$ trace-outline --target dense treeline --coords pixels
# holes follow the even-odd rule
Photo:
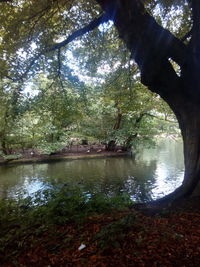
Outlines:
[[[125,150],[131,149],[132,145],[139,142],[151,142],[154,136],[164,133],[171,134],[178,134],[178,129],[173,114],[164,102],[156,95],[149,93],[137,80],[130,89],[124,80],[120,76],[116,78],[118,74],[114,73],[112,78],[106,79],[100,86],[95,84],[80,83],[79,86],[74,85],[68,80],[63,81],[61,86],[59,79],[50,79],[44,73],[39,75],[24,86],[24,92],[16,93],[16,88],[14,84],[5,80],[1,82],[0,141],[3,154],[11,154],[17,149],[24,149],[28,148],[37,149],[47,154],[61,150],[65,146],[75,143],[81,144],[84,140],[94,143],[103,143],[107,145],[107,149],[114,150],[115,145],[120,145]],[[126,71],[117,69],[118,73]],[[134,101],[130,100],[134,94]]]

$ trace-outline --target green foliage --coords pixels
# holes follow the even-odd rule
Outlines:
[[[7,200],[0,200],[0,210],[2,215],[0,218],[0,225],[4,226],[4,227],[14,220],[19,220],[18,224],[19,223],[28,224],[30,223],[34,225],[46,223],[44,224],[64,223],[72,221],[77,222],[81,221],[89,215],[107,212],[111,210],[120,209],[127,207],[133,203],[130,198],[127,194],[123,194],[115,196],[108,196],[103,194],[97,193],[91,194],[88,192],[83,192],[80,187],[73,187],[63,186],[56,189],[39,191],[32,196],[24,199],[14,200],[11,199]]]
[[[122,241],[125,237],[129,229],[135,226],[138,228],[138,219],[136,215],[134,214],[129,214],[123,218],[102,228],[100,232],[93,238],[96,240],[98,240],[98,244],[100,248],[113,247],[120,247],[120,241]]]
[[[84,98],[81,95],[73,86],[66,82],[61,86],[58,81],[53,81],[42,75],[38,76],[38,80],[31,84],[38,93],[35,96],[25,97],[18,100],[20,108],[20,114],[12,115],[13,107],[2,109],[2,128],[0,140],[5,142],[7,148],[36,148],[43,153],[50,154],[60,150],[70,142],[70,137],[80,136],[84,139],[105,142],[116,140],[116,143],[123,146],[131,136],[137,136],[137,140],[151,140],[154,136],[164,132],[170,132],[172,128],[177,128],[174,123],[170,124],[170,120],[174,121],[174,116],[169,108],[158,96],[151,93],[144,88],[137,80],[130,85],[128,78],[129,68],[119,66],[115,72],[102,84],[101,88],[97,85],[90,86],[85,84],[83,87],[85,91]],[[121,118],[117,129],[114,128],[120,114]],[[10,93],[4,91],[5,96],[9,98]],[[135,140],[132,140],[133,144],[135,144]],[[118,78],[114,77],[119,74]]]
[[[43,154],[50,154],[55,153],[60,151],[65,147],[66,143],[61,142],[57,142],[51,143],[44,142],[42,143],[41,144],[37,146],[38,151],[42,153]]]
[[[18,159],[22,158],[22,154],[18,153],[14,153],[16,154],[5,155],[2,157],[6,160],[11,160]]]
[[[135,145],[136,141],[151,141],[154,136],[167,132],[175,132],[177,127],[169,122],[175,120],[171,110],[158,96],[149,92],[139,81],[139,74],[136,64],[130,59],[130,55],[123,43],[119,40],[117,31],[110,22],[97,28],[65,47],[59,51],[52,51],[40,57],[36,61],[32,60],[42,51],[42,53],[52,45],[68,37],[72,32],[86,24],[101,13],[99,7],[95,1],[67,1],[62,0],[57,3],[45,1],[36,4],[35,0],[5,3],[0,3],[0,7],[3,11],[0,16],[0,20],[2,27],[0,31],[0,64],[1,68],[0,99],[1,108],[0,115],[0,138],[1,146],[5,153],[10,153],[11,148],[38,148],[42,153],[49,154],[56,152],[69,143],[69,139],[77,134],[86,139],[104,142],[115,140],[117,144],[124,146],[128,145]],[[158,2],[152,1],[146,1],[146,6],[159,22],[173,31],[175,27],[168,21],[176,21],[177,25],[181,25],[175,34],[182,36],[188,31],[191,23],[186,15],[190,10],[187,4],[180,5],[179,1],[163,1]],[[114,129],[119,116],[120,112],[122,116],[118,129]],[[158,11],[170,10],[167,14]],[[176,12],[170,12],[178,9]],[[19,77],[23,77],[23,81]]]
[[[38,236],[48,230],[53,233],[54,226],[62,225],[68,223],[74,223],[78,226],[81,226],[84,221],[88,216],[110,212],[112,210],[127,208],[132,202],[128,195],[109,196],[97,194],[92,195],[87,192],[83,192],[80,187],[73,187],[63,186],[59,188],[51,190],[51,189],[38,192],[34,195],[25,199],[20,199],[16,200],[12,199],[4,200],[0,199],[0,227],[1,231],[0,238],[0,252],[4,253],[12,243],[13,253],[17,253],[22,246],[24,241],[31,235],[35,235]],[[126,227],[124,222],[120,222],[118,226],[114,226],[114,232],[121,227],[121,230],[130,226],[129,222]]]

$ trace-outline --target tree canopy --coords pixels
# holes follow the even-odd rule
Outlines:
[[[61,0],[57,1],[35,1],[5,1],[5,3],[1,3],[1,14],[0,21],[2,26],[1,33],[1,77],[6,76],[14,80],[22,79],[32,75],[42,68],[47,69],[59,68],[59,65],[69,49],[72,41],[76,39],[75,43],[84,44],[84,47],[93,46],[93,50],[99,51],[104,49],[105,44],[103,35],[107,34],[105,29],[100,31],[97,26],[112,19],[114,15],[114,3],[118,1],[96,1],[106,8],[106,12],[102,13],[100,6],[94,1],[65,1]],[[150,40],[161,39],[157,43],[157,47],[162,46],[160,53],[168,53],[168,56],[178,64],[180,64],[181,54],[185,49],[184,42],[188,42],[192,23],[190,15],[191,11],[187,3],[183,1],[136,1],[132,4],[144,9],[143,2],[145,2],[145,6],[148,11],[145,15],[146,19],[152,20],[151,23],[147,22],[152,28],[144,34],[150,34],[142,37]],[[109,39],[113,42],[119,42],[117,34],[109,33]],[[155,55],[151,54],[154,59],[154,65],[159,56],[155,46]],[[146,49],[151,49],[151,45],[148,40],[148,44]],[[162,26],[166,26],[167,30],[164,29],[161,36]],[[129,5],[129,1],[125,1],[124,6]],[[97,63],[101,57],[96,56]],[[155,15],[156,20],[150,15],[151,14]],[[169,33],[170,29],[174,34]],[[140,40],[136,36],[135,40]],[[179,40],[184,39],[183,43]],[[182,50],[178,50],[181,46]],[[110,6],[111,11],[108,11]]]

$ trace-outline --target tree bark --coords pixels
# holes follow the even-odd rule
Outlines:
[[[172,106],[171,105],[178,120],[182,135],[183,139],[184,161],[185,165],[185,169],[184,178],[181,186],[175,190],[175,191],[159,200],[160,203],[165,202],[170,202],[175,200],[184,198],[188,197],[192,195],[200,195],[200,106],[196,105],[192,102],[187,102],[184,98],[180,96],[179,99],[176,98]]]
[[[182,134],[183,138],[184,151],[185,173],[183,182],[182,186],[183,196],[188,196],[192,194],[195,190],[200,180],[200,107],[192,102],[188,103],[185,100],[179,108],[179,112],[177,116]]]

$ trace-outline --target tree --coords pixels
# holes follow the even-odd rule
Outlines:
[[[200,174],[200,151],[199,104],[200,97],[199,93],[200,81],[199,75],[200,65],[200,43],[199,37],[200,3],[194,0],[188,1],[188,6],[191,10],[192,28],[188,34],[189,38],[186,42],[182,41],[169,31],[157,23],[153,16],[149,13],[143,1],[98,1],[105,12],[110,14],[118,31],[120,36],[124,41],[131,52],[131,55],[137,63],[141,72],[141,80],[150,90],[157,93],[167,102],[174,112],[178,120],[182,134],[184,143],[185,173],[183,184],[169,198],[185,197],[193,193],[199,184]],[[181,71],[177,73],[170,62],[171,59],[178,64]]]
[[[130,58],[129,53],[122,42],[119,39],[115,28],[105,25],[104,29],[100,29],[94,41],[89,38],[84,38],[84,45],[81,38],[78,46],[75,45],[70,49],[73,55],[73,61],[78,67],[80,73],[85,76],[86,84],[91,83],[90,90],[86,89],[87,101],[87,111],[80,125],[79,132],[84,134],[88,137],[95,137],[105,143],[107,150],[130,150],[133,143],[135,148],[138,142],[152,143],[152,136],[159,133],[159,127],[153,127],[156,123],[162,125],[162,128],[171,122],[166,118],[173,113],[168,106],[161,98],[147,90],[146,87],[141,85],[138,78],[138,70],[135,63]],[[162,114],[165,114],[165,118],[162,119]],[[96,81],[100,80],[100,84]],[[113,39],[116,42],[113,44]]]
[[[123,40],[140,70],[142,83],[152,91],[158,93],[169,105],[177,117],[183,138],[185,163],[185,175],[181,187],[167,197],[167,199],[174,199],[188,196],[198,191],[200,176],[200,109],[199,105],[200,95],[200,29],[199,25],[200,19],[200,4],[198,0],[177,1],[131,0],[117,0],[75,1],[71,0],[43,1],[40,5],[34,0],[27,1],[7,1],[7,3],[1,3],[1,13],[2,37],[0,49],[1,53],[1,76],[7,76],[14,80],[23,79],[28,75],[32,75],[38,71],[39,64],[47,65],[46,57],[50,58],[50,62],[56,58],[59,66],[61,49],[66,50],[66,46],[75,39],[83,35],[95,38],[98,32],[97,27],[104,22],[113,21],[121,39]],[[178,29],[168,22],[172,14],[176,14]],[[29,24],[29,31],[25,26]],[[26,48],[30,54],[25,53]],[[18,25],[17,30],[12,30]],[[3,49],[6,44],[7,50]],[[162,12],[160,17],[158,11]],[[62,36],[62,41],[58,41]],[[9,37],[11,38],[8,44]]]
[[[29,81],[28,90],[36,93],[31,95],[30,92],[23,103],[21,100],[21,106],[25,109],[22,117],[16,121],[15,130],[12,134],[16,139],[21,140],[25,148],[34,148],[38,149],[42,152],[49,153],[53,153],[60,150],[68,144],[72,129],[76,128],[78,123],[82,119],[83,101],[80,95],[77,91],[77,88],[73,88],[72,84],[67,80],[61,82],[57,76],[55,78],[54,76],[47,78],[47,74],[40,74]]]
[[[16,122],[21,116],[23,112],[20,106],[20,100],[22,97],[20,94],[20,89],[19,85],[17,85],[5,80],[1,80],[0,83],[0,104],[1,108],[0,113],[0,143],[2,150],[5,155],[8,154],[10,150],[10,146],[13,142],[11,135],[13,130],[16,126]]]

